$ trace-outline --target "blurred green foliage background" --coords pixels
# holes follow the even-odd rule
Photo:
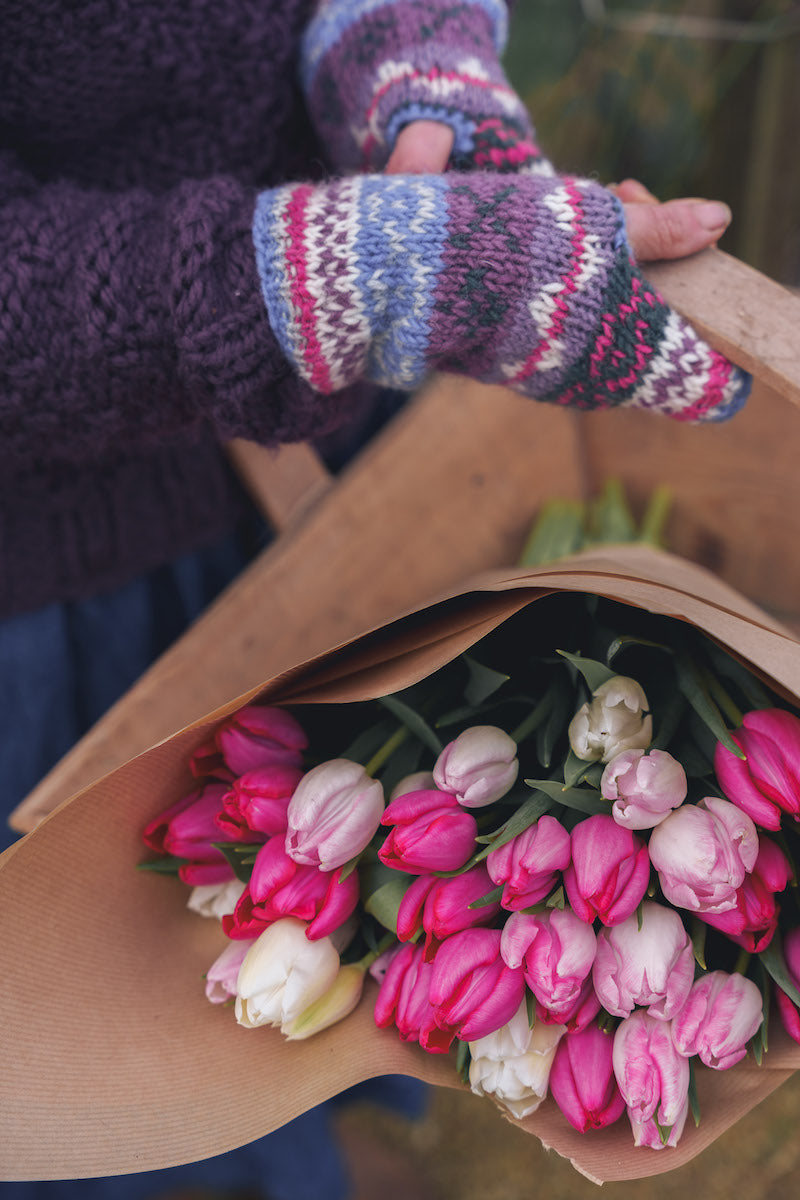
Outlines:
[[[800,285],[800,4],[791,0],[517,0],[505,63],[512,82],[528,103],[543,149],[561,170],[593,175],[605,183],[634,175],[660,197],[701,196],[725,200],[734,211],[734,222],[721,246],[784,283]]]

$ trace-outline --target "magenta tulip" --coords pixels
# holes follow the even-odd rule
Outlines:
[[[299,768],[280,765],[274,765],[254,769],[235,779],[223,800],[223,811],[215,818],[223,836],[220,840],[240,840],[247,831],[254,831],[267,836],[285,832],[287,825],[287,809],[293,792],[304,775]]]
[[[618,926],[600,931],[597,940],[597,950],[592,973],[595,992],[606,1011],[617,1016],[628,1017],[636,1007],[646,1008],[650,1015],[659,1019],[670,1019],[680,1010],[688,995],[694,979],[694,959],[692,945],[677,912],[660,904],[646,901],[642,906],[640,923],[639,914],[634,914]]]
[[[787,711],[776,709],[755,710],[745,715],[742,726],[731,736],[746,754],[746,760],[740,759],[720,743],[716,747],[714,763],[720,785],[726,796],[763,828],[779,830],[782,815],[786,813],[796,820],[800,820],[800,719]]]
[[[753,821],[733,804],[715,797],[707,797],[697,805],[683,805],[652,831],[649,844],[651,861],[657,870],[664,895],[674,906],[702,913],[719,913],[735,907],[737,894],[747,872],[752,871],[758,852],[758,835]]]
[[[566,869],[570,862],[571,846],[569,833],[555,818],[545,815],[522,833],[488,855],[486,862],[490,877],[496,885],[503,885],[502,907],[509,911],[518,911],[539,903],[551,893],[558,881],[558,873]]]
[[[612,1058],[615,1076],[627,1107],[636,1145],[646,1145],[659,1150],[662,1144],[656,1125],[670,1130],[668,1144],[675,1145],[682,1131],[688,1108],[688,1092],[690,1073],[688,1059],[679,1054],[672,1041],[671,1022],[657,1020],[641,1009],[622,1021],[615,1033]]]
[[[281,834],[270,839],[258,852],[249,883],[239,900],[231,917],[223,917],[223,929],[229,937],[236,939],[258,936],[271,924],[284,917],[292,917],[309,923],[306,934],[311,941],[330,935],[350,917],[358,903],[359,891],[358,877],[355,871],[342,880],[342,870],[323,872],[317,868],[298,865],[286,855]]]
[[[474,726],[465,730],[441,752],[433,768],[434,782],[440,790],[454,794],[460,804],[468,808],[483,807],[505,796],[516,780],[519,767],[516,742],[497,726]]]
[[[800,1043],[800,1011],[792,999],[780,988],[776,986],[774,990],[774,994],[782,1024],[789,1035],[795,1042]],[[783,952],[789,978],[796,991],[800,992],[800,927],[796,927],[785,935],[783,943]]]
[[[745,1056],[748,1043],[763,1022],[762,997],[757,985],[740,974],[728,974],[722,971],[715,971],[702,977],[693,985],[685,1005],[672,1023],[672,1035],[674,1044],[679,1053],[687,1058],[698,1055],[706,1066],[722,1070],[730,1068]]]
[[[380,823],[393,827],[378,852],[379,858],[386,865],[413,875],[438,871],[444,872],[456,870],[463,866],[475,851],[475,838],[478,832],[475,818],[460,806],[454,795],[434,789],[428,789],[407,793],[392,801],[385,810]]]
[[[161,813],[148,824],[143,833],[144,842],[152,849],[186,860],[179,868],[179,878],[191,887],[224,883],[234,878],[234,874],[225,857],[215,844],[227,840],[235,840],[258,845],[263,839],[257,833],[240,830],[236,838],[225,836],[216,822],[229,787],[226,783],[212,782],[195,790]]]
[[[776,896],[785,889],[792,877],[792,867],[781,848],[762,833],[759,837],[759,852],[752,872],[746,876],[736,895],[736,906],[722,913],[698,913],[699,918],[723,932],[732,940],[751,953],[758,953],[769,945],[776,931],[780,909]]]
[[[658,824],[686,799],[688,782],[682,765],[669,753],[656,749],[646,752],[641,749],[631,749],[618,754],[606,766],[601,779],[600,790],[605,799],[612,801],[612,815],[616,823],[628,829],[648,829]]]
[[[471,927],[491,924],[501,910],[499,902],[493,902],[471,909],[470,905],[492,891],[492,882],[483,863],[462,874],[447,879],[432,875],[419,876],[408,888],[400,904],[397,919],[397,933],[400,941],[408,941],[421,930],[425,931],[425,958],[432,961],[440,941],[452,934]]]
[[[302,767],[302,752],[309,742],[297,720],[287,711],[279,708],[254,705],[248,705],[225,720],[215,734],[216,743],[227,767],[237,776],[262,766],[280,765]]]
[[[571,907],[582,920],[592,922],[597,916],[604,925],[618,925],[634,912],[645,895],[649,883],[650,867],[647,845],[629,830],[618,826],[610,815],[594,815],[577,824],[571,834],[571,864],[564,872],[564,884]]]
[[[436,1022],[442,1029],[450,1031],[463,1041],[478,1040],[499,1029],[509,1021],[521,1004],[524,996],[524,979],[522,969],[508,967],[500,955],[500,930],[472,928],[452,935],[441,944],[432,965],[430,996]]]
[[[500,949],[504,962],[511,968],[522,968],[527,983],[540,1005],[547,1010],[550,1022],[566,1024],[581,996],[585,982],[590,977],[596,950],[596,938],[592,927],[573,914],[569,909],[553,909],[537,915],[515,913],[507,921],[502,931]]]
[[[453,1041],[453,1032],[439,1027],[430,998],[430,991],[433,973],[433,964],[425,962],[422,947],[406,944],[393,954],[383,974],[375,1006],[374,1019],[378,1028],[396,1027],[402,1041],[418,1042],[429,1053],[447,1053]]]
[[[379,827],[384,810],[384,796],[382,784],[369,776],[362,765],[346,759],[335,759],[318,765],[302,777],[290,801],[287,814],[286,851],[295,862],[328,871],[341,867],[363,851]]]
[[[574,1128],[583,1134],[591,1129],[604,1128],[619,1119],[625,1110],[625,1101],[618,1087],[613,1069],[613,1035],[600,1030],[595,1022],[578,1032],[567,1033],[559,1043],[550,1073],[550,1091],[560,1110]]]

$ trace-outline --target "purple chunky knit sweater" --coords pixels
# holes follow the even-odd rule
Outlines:
[[[217,443],[238,435],[272,443],[322,434],[356,403],[352,392],[323,399],[298,378],[277,346],[266,315],[255,266],[251,228],[256,193],[263,187],[321,172],[321,157],[298,88],[298,46],[313,0],[166,0],[34,0],[29,4],[0,0],[0,443],[4,455],[0,487],[0,617],[104,589],[219,535],[231,525],[243,501]]]

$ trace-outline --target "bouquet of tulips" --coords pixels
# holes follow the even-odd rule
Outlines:
[[[519,1120],[535,1111],[549,1091],[568,1122],[580,1132],[606,1127],[627,1113],[635,1145],[658,1149],[678,1143],[689,1113],[699,1122],[694,1063],[724,1072],[750,1053],[761,1062],[772,999],[789,1035],[800,1043],[800,921],[795,878],[800,810],[800,716],[736,659],[690,625],[591,595],[561,593],[519,612],[433,673],[401,691],[370,701],[293,707],[251,702],[226,718],[190,758],[197,787],[146,825],[144,841],[158,856],[143,866],[177,874],[191,889],[189,908],[219,922],[228,943],[206,973],[205,992],[212,1003],[231,1003],[240,1026],[276,1026],[290,1040],[303,1040],[349,1015],[360,1002],[367,973],[378,983],[373,1019],[432,1055],[455,1051],[453,1067],[475,1092],[489,1096]]]

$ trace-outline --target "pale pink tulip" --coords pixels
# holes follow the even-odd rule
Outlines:
[[[679,1053],[687,1058],[697,1055],[706,1066],[722,1070],[730,1068],[745,1056],[748,1043],[763,1022],[762,997],[756,984],[742,975],[715,971],[701,977],[693,986],[685,1004],[672,1023],[672,1035],[674,1044]]]
[[[600,790],[605,799],[612,801],[612,815],[616,823],[628,829],[648,829],[658,824],[685,800],[687,793],[686,775],[682,765],[669,753],[655,748],[646,753],[643,749],[629,749],[615,756],[606,766],[601,779]]]
[[[634,914],[618,926],[600,931],[592,974],[595,991],[606,1011],[617,1016],[628,1017],[636,1006],[646,1008],[650,1015],[659,1019],[670,1019],[680,1010],[688,995],[694,979],[694,959],[692,945],[677,912],[660,904],[645,901],[641,909],[641,928],[638,914]]]
[[[436,786],[443,791],[453,793],[460,804],[468,808],[482,807],[499,799],[509,791],[516,780],[519,768],[516,743],[506,732],[494,726],[473,726],[464,731],[444,748],[434,765],[433,774]]]
[[[715,797],[707,797],[697,805],[682,805],[653,830],[649,842],[650,858],[657,870],[664,895],[675,906],[697,912],[723,912],[735,907],[737,890],[741,887],[747,872],[752,870],[758,854],[758,835],[753,821],[733,804]]]
[[[636,1144],[659,1149],[662,1143],[654,1122],[670,1131],[669,1144],[674,1145],[680,1135],[687,1115],[690,1072],[688,1059],[680,1055],[673,1044],[671,1022],[658,1020],[642,1010],[638,1010],[622,1021],[615,1033],[612,1060],[617,1082],[626,1104]]]
[[[700,919],[723,932],[733,941],[751,953],[759,953],[769,945],[777,928],[780,909],[776,895],[784,891],[792,877],[792,867],[781,848],[765,835],[760,833],[758,857],[751,873],[747,874],[741,886],[737,891],[735,907],[720,913],[698,913]]]
[[[248,951],[254,943],[254,939],[230,942],[207,971],[205,993],[208,1001],[217,1004],[224,1003],[237,995],[237,981],[240,968]]]
[[[591,973],[596,951],[596,938],[592,927],[578,918],[568,909],[553,909],[537,915],[515,913],[507,921],[502,931],[500,949],[504,962],[511,968],[522,968],[527,983],[537,1000],[548,1011],[552,1022],[565,1023],[570,1018],[585,982]]]
[[[335,759],[319,765],[304,775],[295,790],[287,810],[286,852],[295,862],[325,871],[332,871],[358,856],[366,847],[379,827],[384,810],[384,797],[382,784],[368,775],[362,765],[346,759]]]

